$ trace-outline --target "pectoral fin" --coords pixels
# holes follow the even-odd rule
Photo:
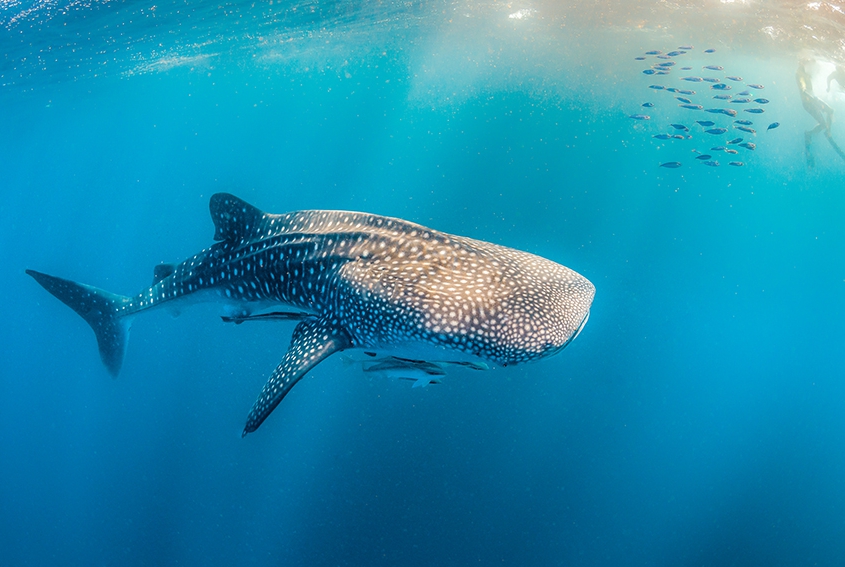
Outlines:
[[[352,346],[351,338],[345,330],[325,319],[309,319],[300,322],[295,328],[290,345],[282,361],[273,373],[255,403],[248,417],[243,436],[256,430],[290,390],[304,375],[323,360],[332,354]]]

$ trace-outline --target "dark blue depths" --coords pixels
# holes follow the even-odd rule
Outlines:
[[[4,303],[1,388],[0,557],[8,565],[464,565],[468,564],[571,565],[834,565],[845,553],[845,433],[842,341],[845,292],[842,174],[831,164],[806,171],[801,152],[801,111],[795,100],[781,118],[781,141],[743,170],[658,170],[647,138],[634,135],[622,109],[564,104],[511,91],[486,93],[445,109],[414,103],[397,69],[385,62],[379,70],[359,68],[352,84],[334,75],[219,70],[210,76],[178,69],[166,73],[48,85],[25,95],[3,94],[13,113],[0,139],[6,205],[0,209]],[[372,211],[530,251],[570,266],[595,282],[597,292],[590,321],[577,341],[553,359],[413,390],[405,382],[370,379],[330,358],[301,382],[256,434],[240,439],[243,417],[290,340],[293,323],[222,324],[213,305],[192,306],[175,319],[163,311],[137,320],[120,378],[112,381],[100,365],[93,336],[82,321],[24,276],[24,268],[37,268],[128,295],[149,284],[155,264],[184,259],[212,242],[208,197],[227,190],[271,211],[329,208]]]

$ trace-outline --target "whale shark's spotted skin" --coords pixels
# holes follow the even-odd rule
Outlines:
[[[556,353],[574,339],[586,321],[595,291],[592,284],[574,271],[541,257],[485,242],[442,233],[407,221],[363,213],[335,211],[302,211],[278,215],[265,213],[231,195],[218,193],[211,198],[210,208],[218,243],[178,265],[159,265],[154,272],[154,285],[131,298],[117,295],[86,285],[28,270],[30,276],[87,320],[96,333],[103,362],[114,376],[120,371],[131,319],[138,312],[189,296],[205,300],[218,300],[234,306],[235,322],[261,317],[299,320],[286,355],[268,381],[248,417],[244,435],[255,430],[301,377],[330,354],[351,348],[409,347],[422,344],[459,352],[497,364],[508,365],[542,358]],[[279,313],[250,315],[253,311],[278,305],[293,309]]]

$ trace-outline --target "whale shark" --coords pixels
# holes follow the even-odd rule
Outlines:
[[[152,285],[133,296],[125,296],[33,270],[26,270],[39,284],[81,316],[95,332],[102,364],[115,377],[121,369],[133,317],[144,311],[188,301],[216,301],[226,306],[223,321],[296,320],[289,347],[266,383],[249,414],[242,435],[255,432],[297,382],[323,360],[337,352],[355,349],[365,352],[364,370],[421,376],[435,384],[448,366],[480,370],[538,360],[558,353],[578,336],[588,319],[595,292],[593,284],[575,271],[537,255],[474,239],[448,234],[403,220],[368,213],[326,210],[308,210],[277,214],[267,213],[230,194],[218,193],[210,198],[215,244],[180,263],[155,266]],[[377,357],[380,349],[393,354],[367,362],[366,357]],[[425,351],[424,359],[414,355]]]

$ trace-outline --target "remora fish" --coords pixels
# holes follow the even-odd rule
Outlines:
[[[215,194],[209,202],[217,243],[178,265],[160,265],[155,268],[153,285],[134,296],[117,295],[89,286],[27,269],[38,283],[84,318],[95,332],[102,361],[112,375],[117,375],[122,365],[131,322],[137,313],[181,300],[220,301],[227,305],[233,322],[270,319],[299,321],[282,361],[270,377],[248,416],[243,435],[255,431],[300,378],[333,353],[350,349],[434,350],[436,358],[477,360],[503,366],[535,360],[555,354],[571,342],[586,323],[595,291],[593,284],[574,271],[544,258],[490,243],[446,234],[403,220],[362,213],[338,211],[301,211],[278,215],[266,213],[229,194]],[[277,306],[288,311],[252,313]]]

